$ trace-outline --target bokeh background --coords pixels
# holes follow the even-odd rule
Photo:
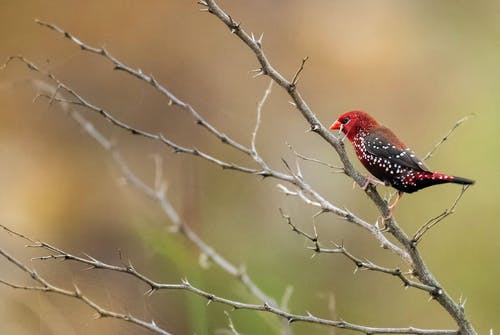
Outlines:
[[[249,31],[259,35],[264,31],[264,50],[277,69],[290,79],[304,56],[310,56],[299,85],[301,92],[325,126],[347,109],[365,109],[394,130],[420,155],[426,154],[457,120],[473,112],[476,116],[460,127],[428,163],[431,168],[478,180],[465,195],[455,214],[434,228],[419,246],[432,271],[454,298],[467,298],[466,311],[479,333],[500,329],[499,203],[498,192],[500,185],[498,125],[500,120],[500,3],[496,1],[221,1],[221,5]],[[176,0],[120,1],[0,1],[0,60],[20,53],[50,71],[89,100],[136,127],[163,133],[184,146],[194,146],[230,161],[245,163],[249,160],[215,140],[179,108],[167,106],[168,101],[149,86],[113,69],[105,59],[84,52],[60,35],[34,24],[35,17],[57,24],[93,46],[105,46],[125,63],[152,74],[175,94],[192,105],[222,131],[248,145],[255,120],[255,108],[269,80],[264,77],[253,79],[250,71],[258,66],[251,52],[213,16],[199,12],[195,1]],[[36,92],[32,81],[45,79],[16,62],[0,73],[0,222],[16,230],[79,254],[83,251],[106,261],[119,263],[118,250],[143,272],[162,282],[176,282],[185,277],[199,287],[225,297],[259,303],[238,281],[214,266],[201,267],[199,251],[181,236],[166,232],[170,223],[156,204],[122,183],[120,173],[108,155],[56,106],[33,100]],[[455,327],[453,322],[429,296],[413,289],[403,289],[397,279],[371,272],[353,273],[353,265],[340,255],[319,255],[312,258],[305,241],[290,231],[281,218],[277,208],[283,208],[303,230],[312,231],[314,209],[277,191],[276,182],[225,170],[194,157],[173,154],[161,145],[123,133],[96,115],[83,111],[96,127],[114,141],[136,172],[147,181],[154,183],[154,154],[161,154],[169,198],[186,223],[232,263],[245,265],[250,275],[266,293],[280,300],[288,286],[294,288],[289,303],[292,312],[346,320],[373,326]],[[108,308],[153,320],[174,334],[213,334],[227,327],[226,308],[185,292],[162,292],[149,297],[143,295],[147,288],[129,277],[97,271],[82,271],[83,267],[70,263],[29,261],[41,252],[23,247],[24,243],[2,232],[0,244],[59,285],[70,288],[75,281],[84,292]],[[41,293],[23,292],[0,286],[0,322],[3,334],[144,334],[148,331],[113,320],[94,320],[92,310],[75,300]],[[301,153],[335,164],[340,162],[331,148],[312,133],[304,133],[308,126],[276,85],[264,112],[257,148],[274,168],[282,169],[281,158],[294,159],[286,143]],[[365,195],[344,176],[310,163],[302,163],[305,178],[331,201],[374,223],[378,214]],[[389,252],[381,249],[367,233],[329,214],[315,219],[322,242],[341,241],[355,254],[386,266],[406,266]],[[396,211],[397,218],[408,234],[452,204],[460,189],[455,185],[443,185],[404,197]],[[243,311],[229,314],[241,334],[280,334],[281,324],[272,316]],[[340,334],[345,332],[309,325],[293,324],[295,334]],[[2,259],[0,277],[28,284],[29,280]]]

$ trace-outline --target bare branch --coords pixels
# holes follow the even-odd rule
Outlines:
[[[392,269],[380,266],[368,260],[363,260],[353,255],[352,253],[348,252],[343,243],[339,244],[334,243],[335,248],[325,248],[321,246],[316,228],[314,226],[314,235],[309,234],[300,229],[292,222],[291,218],[280,209],[280,212],[286,223],[291,227],[293,231],[302,236],[314,244],[313,246],[308,248],[316,253],[330,253],[341,254],[354,263],[356,272],[358,269],[367,270],[388,274],[399,278],[403,283],[404,287],[413,287],[427,292],[433,295],[438,294],[439,288],[431,287],[430,286],[413,281],[407,278],[405,274],[398,268]]]
[[[412,239],[413,244],[416,246],[421,240],[424,235],[441,221],[450,215],[454,213],[457,206],[459,202],[462,198],[465,192],[466,192],[470,185],[463,185],[459,194],[451,206],[445,210],[440,214],[430,219],[422,226],[417,230]]]
[[[80,47],[84,51],[96,54],[105,58],[112,62],[115,70],[123,71],[149,84],[162,94],[169,99],[169,105],[176,105],[192,115],[198,125],[202,126],[215,136],[222,142],[248,155],[251,154],[249,149],[243,145],[232,139],[225,134],[219,131],[207,121],[189,104],[181,100],[162,85],[151,75],[146,75],[139,69],[135,69],[125,64],[113,56],[109,51],[104,48],[96,48],[85,43],[78,39],[68,32],[55,25],[38,20],[34,21],[40,25],[48,28],[61,34]]]
[[[257,155],[252,155],[252,158],[263,168],[260,170],[252,169],[223,161],[216,158],[197,149],[192,149],[183,147],[166,138],[163,134],[153,134],[131,126],[116,118],[108,112],[90,103],[78,94],[72,89],[61,82],[51,74],[42,71],[30,61],[21,56],[10,57],[7,63],[14,59],[18,59],[31,69],[46,75],[56,84],[58,89],[63,89],[77,100],[69,103],[82,106],[96,112],[114,125],[127,131],[134,135],[140,135],[147,138],[159,141],[170,147],[176,152],[189,154],[200,157],[222,167],[224,169],[229,169],[260,176],[270,177],[290,183],[302,190],[301,194],[301,198],[307,194],[314,198],[315,202],[320,204],[322,212],[330,212],[335,214],[351,223],[355,224],[371,232],[380,243],[383,248],[388,249],[402,257],[405,262],[411,264],[411,259],[408,253],[397,246],[386,238],[377,227],[361,219],[354,215],[335,206],[326,200],[301,178],[297,178],[297,176],[285,174],[275,170],[270,169],[264,161]],[[379,205],[388,210],[386,204],[378,195],[373,187],[367,187],[367,193],[378,196],[380,201]],[[54,95],[50,96],[50,101],[63,102],[68,103],[67,99],[60,99]],[[395,223],[391,217],[391,222]]]
[[[446,141],[457,128],[472,117],[474,116],[474,114],[470,114],[458,120],[453,126],[446,134],[445,136],[438,141],[431,151],[430,151],[426,154],[422,160],[424,161],[432,157],[433,155],[440,146],[441,145]]]
[[[262,114],[262,110],[265,103],[271,92],[273,82],[274,81],[270,80],[269,84],[262,98],[259,102],[257,107],[257,111],[256,124],[253,132],[252,133],[251,148],[252,154],[253,155],[255,160],[255,156],[257,156],[256,141],[257,133],[259,129],[261,122]]]
[[[207,0],[209,12],[221,21],[241,40],[251,49],[258,61],[264,73],[270,77],[280,86],[287,91],[296,107],[307,121],[313,131],[319,135],[335,149],[338,154],[347,175],[354,179],[359,186],[364,186],[366,178],[354,168],[346,153],[343,142],[338,139],[325,127],[321,123],[299,93],[295,86],[284,78],[271,64],[262,50],[239,25],[234,25],[234,20],[219,7],[215,0]],[[388,207],[388,205],[372,185],[368,185],[364,190],[367,195],[378,209],[384,219],[387,230],[405,248],[399,255],[413,266],[415,276],[424,284],[433,287],[442,287],[434,277],[425,264],[420,254],[411,241],[407,234],[400,228]],[[463,309],[451,297],[446,291],[440,290],[441,294],[434,297],[456,322],[462,335],[475,335],[476,331],[468,320]],[[380,240],[376,233],[377,229],[373,232],[376,238]]]
[[[402,248],[389,241],[378,228],[378,227],[358,218],[347,210],[343,210],[333,205],[325,199],[308,184],[304,180],[298,169],[296,175],[289,168],[290,175],[276,171],[263,169],[259,170],[237,166],[217,159],[198,150],[181,147],[166,138],[161,134],[153,134],[133,128],[104,111],[100,109],[96,111],[113,124],[126,130],[135,135],[141,135],[148,138],[159,140],[172,148],[177,152],[182,152],[201,157],[225,168],[233,169],[242,172],[273,177],[291,184],[299,189],[298,195],[319,204],[322,212],[331,212],[371,232],[384,248],[388,248],[397,254],[413,268],[413,274],[425,285],[437,288],[437,293],[434,297],[448,312],[454,319],[459,327],[462,334],[475,334],[475,331],[458,304],[454,302],[446,291],[439,289],[440,285],[425,265],[419,253],[408,236],[399,226],[389,210],[386,203],[378,193],[373,185],[369,185],[364,189],[366,193],[380,211],[390,234],[401,244]],[[288,81],[272,67],[263,51],[261,41],[252,37],[241,28],[240,24],[236,22],[219,7],[214,0],[206,0],[207,10],[217,17],[253,51],[260,65],[260,73],[267,75],[288,92],[294,104],[308,122],[312,131],[316,132],[336,150],[343,165],[345,173],[352,178],[361,186],[365,184],[365,177],[354,168],[348,158],[341,140],[337,139],[329,130],[322,125],[296,89],[296,79],[302,70],[304,62],[292,81]],[[161,87],[152,76],[144,76],[142,71],[126,67],[122,68],[105,49],[86,50],[103,55],[115,64],[115,68],[126,72],[148,82],[161,91]],[[80,41],[52,25],[44,24],[50,28],[58,31],[85,50]],[[84,105],[80,97],[68,87],[61,86],[59,81],[55,80],[58,90],[62,88]],[[25,64],[31,69],[39,70],[31,64]],[[50,79],[55,79],[52,75],[47,74]],[[172,103],[178,103],[171,98]],[[168,90],[165,95],[169,96]]]
[[[308,161],[316,163],[327,167],[333,170],[338,170],[335,172],[340,172],[344,173],[344,168],[342,167],[333,165],[315,158],[308,157],[296,151],[291,145],[287,143],[288,148],[299,158],[305,161]]]
[[[307,55],[306,57],[302,59],[301,65],[299,69],[296,72],[292,79],[291,84],[292,84],[294,88],[298,82],[299,78],[299,76],[303,70],[306,62],[309,58]]]
[[[30,69],[46,76],[56,84],[56,91],[49,97],[49,103],[53,103],[54,101],[74,104],[84,107],[97,113],[103,117],[112,124],[134,135],[138,135],[149,139],[158,141],[168,146],[176,153],[183,153],[197,156],[220,166],[224,169],[237,170],[247,173],[254,174],[262,174],[262,171],[237,165],[233,163],[229,163],[216,158],[206,153],[194,148],[187,148],[179,145],[167,138],[161,133],[157,134],[151,133],[141,129],[132,126],[120,120],[107,111],[89,102],[71,88],[59,80],[53,75],[40,69],[33,63],[22,56],[11,56],[1,68],[5,68],[13,59],[17,59],[26,65]],[[57,96],[59,90],[64,90],[77,100],[69,102],[65,99],[59,100]],[[39,95],[39,97],[48,97],[44,95]]]
[[[106,317],[113,318],[128,322],[149,330],[159,334],[170,335],[170,333],[156,325],[154,321],[148,322],[135,317],[129,314],[123,314],[108,310],[102,307],[94,301],[89,298],[80,291],[76,285],[73,291],[67,290],[51,284],[34,270],[30,269],[20,261],[8,253],[4,250],[0,248],[0,255],[19,269],[26,273],[35,281],[41,285],[39,286],[33,286],[21,285],[8,282],[0,278],[0,284],[2,284],[15,289],[19,289],[33,291],[49,292],[69,297],[80,301],[96,311],[96,318]],[[31,241],[32,240],[3,226],[2,227],[6,230],[18,236],[22,237]]]
[[[228,326],[230,331],[232,335],[240,335],[240,334],[236,329],[232,320],[228,312],[225,312],[226,316],[228,320]]]
[[[163,184],[159,170],[158,163],[156,165],[156,178],[155,182],[156,188],[152,188],[132,171],[116,147],[112,146],[110,141],[96,129],[92,123],[86,119],[77,111],[73,109],[62,99],[60,99],[62,109],[67,113],[86,131],[86,133],[110,153],[112,158],[120,170],[125,179],[131,186],[159,203],[161,208],[176,228],[171,231],[180,233],[195,245],[204,254],[213,262],[225,271],[239,280],[247,287],[252,294],[262,301],[267,301],[271,304],[277,306],[276,301],[264,293],[254,282],[245,271],[231,263],[206,243],[187,225],[181,220],[179,215],[166,196],[165,191],[161,186]],[[41,82],[36,84],[39,89],[45,91],[50,91],[51,86]]]
[[[188,280],[184,279],[180,284],[160,283],[153,280],[136,270],[131,264],[126,266],[119,266],[106,263],[93,258],[83,258],[68,253],[45,242],[37,242],[38,246],[50,251],[57,250],[58,254],[48,256],[48,258],[56,258],[63,257],[63,259],[75,261],[82,264],[90,265],[96,269],[102,269],[131,275],[150,287],[149,294],[159,290],[183,290],[205,298],[209,302],[217,302],[236,309],[260,311],[276,315],[286,320],[290,323],[295,322],[310,323],[356,331],[368,334],[406,334],[429,335],[455,335],[459,332],[452,330],[424,329],[410,327],[404,328],[386,328],[370,327],[356,324],[341,320],[332,320],[316,317],[309,313],[307,315],[293,314],[285,311],[280,308],[272,306],[266,302],[262,304],[250,304],[221,297],[193,286]],[[161,334],[169,334],[161,329],[153,322],[149,323],[136,318],[130,315],[125,315],[104,309],[82,294],[77,287],[72,291],[65,290],[52,285],[34,271],[28,268],[18,260],[11,256],[0,248],[0,254],[9,261],[28,274],[41,285],[41,287],[23,286],[1,280],[0,283],[13,288],[21,288],[29,290],[36,290],[56,293],[81,300],[96,311],[99,317],[111,317],[133,323]],[[18,236],[25,238],[22,234],[14,233]],[[5,227],[3,228],[9,232],[13,231]]]

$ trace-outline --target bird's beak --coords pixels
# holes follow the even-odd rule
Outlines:
[[[335,122],[331,125],[329,129],[332,130],[336,130],[341,129],[341,125],[343,125],[338,121]]]

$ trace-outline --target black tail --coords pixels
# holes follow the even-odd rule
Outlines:
[[[467,185],[471,185],[475,183],[475,181],[470,179],[454,176],[453,175],[453,179],[449,181],[457,184]]]

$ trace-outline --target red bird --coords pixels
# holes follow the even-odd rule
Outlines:
[[[379,124],[375,119],[365,112],[361,111],[349,111],[340,116],[336,122],[331,125],[330,130],[339,130],[343,132],[353,145],[358,158],[369,172],[385,184],[393,187],[399,191],[400,196],[402,192],[412,193],[424,188],[438,184],[447,183],[453,183],[465,185],[474,184],[473,180],[430,171],[420,159],[389,129]]]

